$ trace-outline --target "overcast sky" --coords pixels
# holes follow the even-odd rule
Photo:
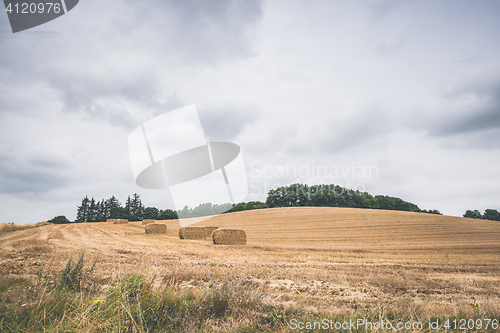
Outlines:
[[[244,0],[184,1],[82,0],[70,13],[43,25],[13,35],[5,12],[0,13],[0,222],[33,223],[64,214],[73,221],[82,197],[107,198],[114,195],[123,203],[129,194],[139,192],[145,205],[173,209],[166,191],[141,189],[134,182],[128,151],[128,135],[140,124],[160,114],[187,105],[196,104],[207,140],[235,142],[240,146],[248,174],[249,200],[265,200],[268,189],[297,182],[311,184],[336,184],[378,194],[400,197],[425,209],[437,209],[447,215],[462,216],[467,209],[500,208],[500,1],[258,1]]]

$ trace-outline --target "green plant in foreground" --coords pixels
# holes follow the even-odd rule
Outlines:
[[[84,255],[84,250],[82,250],[79,257],[77,261],[73,263],[72,258],[72,254],[68,259],[65,266],[62,271],[59,283],[57,287],[61,290],[71,290],[80,291],[81,284],[83,277]]]

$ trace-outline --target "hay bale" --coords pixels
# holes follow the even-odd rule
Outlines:
[[[203,239],[207,237],[207,235],[205,227],[181,227],[179,230],[179,235],[180,239]]]
[[[246,234],[244,230],[238,229],[215,229],[212,234],[212,239],[214,244],[221,245],[246,245]]]
[[[214,230],[218,229],[220,227],[210,226],[206,226],[205,228],[207,236],[207,237],[211,237],[212,234]]]
[[[148,234],[166,234],[167,232],[167,228],[165,224],[150,224],[152,223],[145,225],[145,233]]]
[[[145,219],[143,220],[142,221],[142,225],[145,225],[155,223],[155,220],[151,219]]]
[[[107,222],[112,222],[114,224],[127,224],[129,221],[126,219],[107,219]]]

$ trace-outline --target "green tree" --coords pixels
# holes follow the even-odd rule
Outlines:
[[[482,217],[482,216],[479,210],[473,210],[475,211],[469,210],[467,210],[463,216],[463,217],[470,218],[481,219]]]
[[[89,210],[87,220],[89,222],[96,222],[98,212],[96,202],[94,198],[92,197],[90,201],[89,208]]]
[[[122,219],[130,219],[128,211],[126,208],[120,206],[120,207],[115,208],[113,212],[113,217],[111,218]]]
[[[84,222],[88,221],[88,218],[90,201],[87,196],[82,200],[82,201],[81,205],[77,207],[77,213],[76,217],[75,222]]]
[[[194,208],[193,208],[191,216],[194,217],[198,217],[205,216],[214,215],[212,203],[203,203]]]
[[[65,217],[67,216],[62,215],[61,216],[57,216],[53,218],[52,219],[47,221],[48,222],[55,224],[63,224],[72,223]]]
[[[123,218],[118,216],[123,216],[123,211],[118,208],[121,208],[121,204],[118,199],[114,196],[110,197],[112,198],[107,199],[105,204],[106,206],[106,211],[109,212],[109,216],[107,218],[114,219]]]
[[[106,206],[106,203],[104,199],[101,200],[96,203],[97,211],[96,218],[96,222],[105,222],[108,217]]]
[[[486,209],[484,214],[482,218],[488,220],[500,221],[500,213],[495,209]]]
[[[157,208],[153,207],[148,207],[144,209],[143,218],[144,219],[151,219],[158,220],[160,215],[160,211]]]
[[[183,206],[185,207],[181,210],[178,210],[177,213],[178,217],[183,218],[188,218],[193,217],[192,214],[192,209],[191,209],[187,206]]]
[[[177,212],[176,212],[170,209],[161,210],[161,211],[159,215],[159,220],[163,220],[178,219]]]
[[[132,197],[128,196],[125,207],[128,211],[129,217],[130,215],[130,220],[137,221],[143,220],[144,208],[145,210],[144,205],[143,205],[139,195],[135,192]]]

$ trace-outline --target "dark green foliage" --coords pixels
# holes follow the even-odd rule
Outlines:
[[[496,221],[500,221],[500,212],[499,212],[495,209],[486,209],[484,214],[482,215],[479,210],[467,210],[463,217],[479,219],[491,220]]]
[[[89,199],[87,196],[82,200],[82,204],[78,208],[75,222],[103,222],[109,219],[123,219],[142,220],[143,216],[144,207],[141,202],[140,198],[138,194],[134,194],[132,200],[129,195],[125,208],[123,207],[118,199],[114,196],[108,199],[97,201],[93,198]]]
[[[482,216],[479,210],[473,210],[475,211],[469,210],[467,210],[463,217],[470,218],[481,219],[482,217]]]
[[[486,209],[484,214],[482,218],[488,220],[500,221],[500,214],[497,210],[493,209]]]
[[[110,215],[110,218],[117,219],[130,219],[130,217],[129,213],[127,209],[123,207],[117,207],[112,215]],[[104,219],[103,221],[105,221]]]
[[[178,219],[178,217],[177,212],[170,209],[160,210],[159,218],[157,219],[161,220]]]
[[[421,210],[421,212],[426,213],[432,214],[443,215],[440,211],[435,209],[433,210],[427,210],[423,209],[425,210]]]
[[[118,199],[114,196],[113,196],[107,200],[105,204],[106,206],[106,210],[109,214],[110,215],[105,218],[116,219],[121,218],[120,215],[123,215],[123,210],[120,210],[121,206],[121,204]]]
[[[259,201],[249,201],[251,202],[244,203],[244,202],[236,204],[233,204],[231,209],[227,210],[226,213],[249,210],[262,209],[267,208],[267,204]]]
[[[287,186],[268,191],[268,196],[266,202],[267,207],[286,207],[309,206],[338,207],[364,208],[393,210],[421,212],[440,214],[438,210],[427,211],[423,211],[416,205],[396,197],[380,195],[373,196],[366,192],[343,188],[337,185],[315,185],[311,186],[303,184],[294,184]]]
[[[52,219],[47,221],[48,222],[55,224],[65,224],[70,223],[70,220],[65,217],[66,216],[61,215],[53,218]]]
[[[77,261],[75,262],[72,261],[72,256],[70,255],[66,264],[62,271],[58,287],[59,289],[69,291],[67,290],[79,291],[83,277],[84,255],[84,251],[83,249]]]
[[[75,221],[76,222],[84,222],[88,221],[89,216],[89,212],[90,206],[89,208],[90,202],[90,201],[87,196],[82,200],[82,204],[81,205],[77,207],[77,215]]]
[[[157,208],[153,207],[148,207],[144,209],[144,212],[142,218],[145,219],[151,219],[158,220],[160,215],[160,211]]]
[[[145,208],[141,201],[140,196],[136,193],[134,193],[131,199],[130,195],[126,201],[125,208],[128,212],[129,216],[129,220],[135,221],[139,221],[143,219],[144,210]]]

